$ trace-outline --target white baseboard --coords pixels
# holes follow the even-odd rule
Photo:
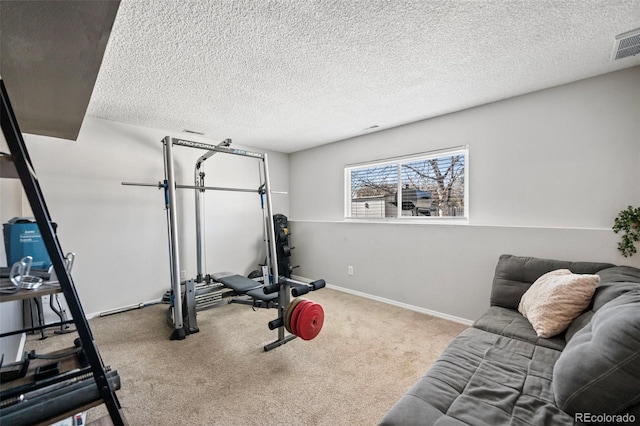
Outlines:
[[[443,313],[412,305],[381,297],[341,287],[327,283],[326,287],[332,289],[365,298],[377,301],[402,308],[448,320],[465,325],[471,326],[474,321],[463,318]],[[292,276],[292,278],[304,282],[310,282],[311,280],[305,277],[297,276]]]

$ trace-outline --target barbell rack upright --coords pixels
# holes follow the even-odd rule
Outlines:
[[[178,234],[177,219],[176,196],[175,177],[173,155],[173,144],[171,138],[167,136],[163,141],[164,153],[168,203],[167,202],[169,235],[171,284],[174,298],[173,315],[174,329],[170,336],[170,340],[183,340],[186,336],[186,331],[183,324],[180,270],[179,252],[178,243],[179,239]]]

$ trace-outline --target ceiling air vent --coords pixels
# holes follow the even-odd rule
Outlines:
[[[635,55],[640,54],[640,28],[632,31],[621,34],[615,37],[615,40],[612,60],[617,60]]]
[[[201,135],[204,136],[205,134],[204,132],[196,131],[195,130],[183,129],[184,134],[185,133],[188,133],[197,135]]]

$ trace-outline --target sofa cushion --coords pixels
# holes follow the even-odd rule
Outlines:
[[[496,306],[492,306],[479,318],[473,323],[473,327],[486,331],[521,340],[552,349],[561,350],[565,347],[565,339],[563,334],[549,338],[543,338],[538,336],[528,320],[517,311]]]
[[[626,282],[631,282],[640,283],[640,269],[634,267],[628,266],[615,266],[601,270],[597,273],[601,278],[601,283]]]
[[[585,262],[575,262],[516,256],[506,254],[500,256],[495,272],[492,288],[490,302],[491,306],[499,306],[517,310],[521,297],[537,279],[548,272],[559,269],[568,269],[575,274],[594,274],[602,270],[615,266],[609,263]]]
[[[581,329],[589,323],[594,313],[604,305],[610,301],[625,293],[636,290],[640,290],[640,269],[628,266],[617,266],[596,272],[600,277],[601,282],[594,294],[589,308],[574,320],[567,329],[565,334],[565,338],[567,342]]]
[[[571,340],[574,335],[584,327],[589,324],[595,312],[591,310],[587,310],[574,319],[564,333],[565,341],[568,342]]]
[[[556,363],[553,375],[553,388],[558,406],[569,413],[621,414],[629,407],[636,405],[640,402],[640,291],[631,291],[607,303],[594,314],[590,322],[570,340]]]
[[[454,339],[441,356],[427,372],[391,409],[382,420],[381,425],[461,425],[465,424],[482,425],[512,424],[523,425],[574,425],[573,417],[565,413],[556,406],[551,383],[554,363],[560,355],[559,351],[537,346],[531,343],[498,335],[470,327]]]
[[[594,295],[593,300],[592,309],[596,311],[605,304],[611,300],[626,292],[640,288],[640,269],[628,266],[618,266],[602,270],[597,273],[601,278],[601,284]]]
[[[589,306],[595,289],[600,283],[599,275],[583,274],[573,274],[569,269],[559,269],[547,273],[538,278],[522,296],[518,310],[532,325],[538,336],[546,338],[554,336],[565,330],[576,317]]]

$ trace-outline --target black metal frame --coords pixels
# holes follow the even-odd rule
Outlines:
[[[38,225],[44,243],[66,300],[93,374],[99,394],[106,407],[115,426],[122,426],[127,424],[122,414],[120,404],[109,382],[106,370],[95,343],[72,279],[65,265],[63,252],[53,228],[51,218],[42,192],[16,118],[14,114],[4,82],[0,78],[0,93],[1,97],[0,112],[0,119],[2,129],[25,193]]]

